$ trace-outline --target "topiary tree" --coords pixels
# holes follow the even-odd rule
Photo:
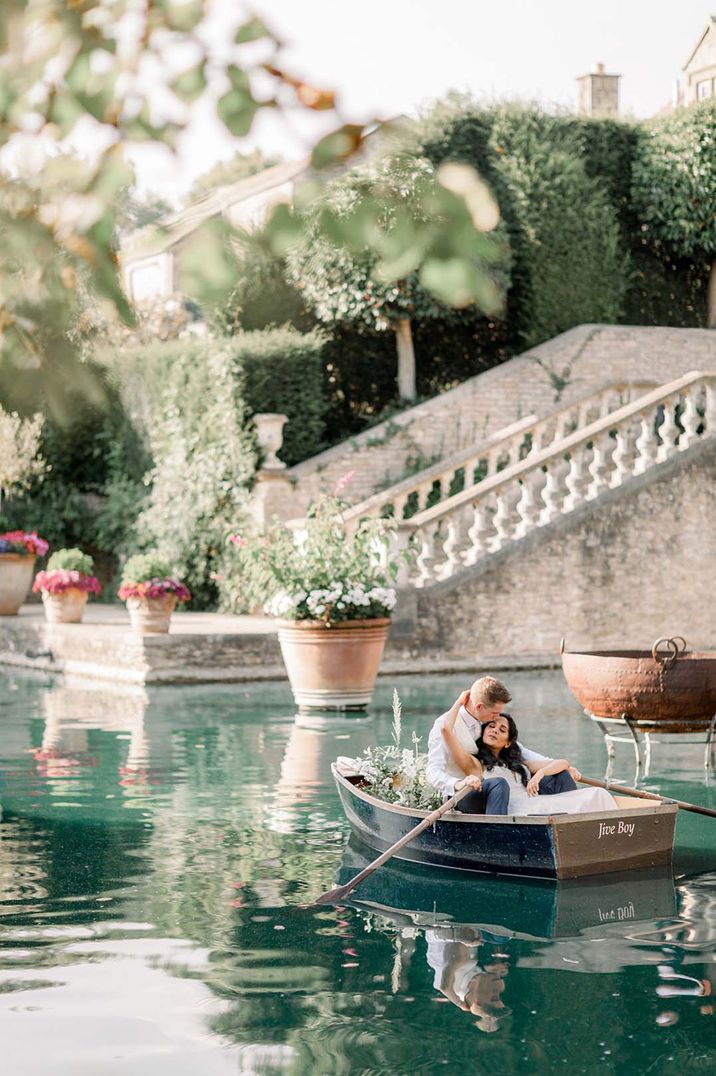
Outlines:
[[[708,100],[697,105],[681,109],[667,119],[655,122],[644,129],[633,166],[632,197],[643,228],[657,249],[663,247],[676,258],[700,258],[711,264],[708,294],[707,325],[716,329],[716,101]]]
[[[437,175],[429,161],[408,153],[395,153],[351,172],[330,184],[321,202],[308,213],[303,236],[287,253],[288,278],[302,291],[320,321],[334,328],[349,326],[370,333],[393,331],[396,337],[398,364],[398,394],[403,401],[416,399],[415,361],[411,321],[460,319],[468,309],[474,315],[473,295],[477,292],[477,307],[491,313],[500,307],[507,279],[505,246],[493,233],[500,215],[490,193],[470,169],[451,164]],[[436,238],[441,227],[455,224],[455,216],[465,214],[464,261],[457,263],[448,247],[443,252]],[[471,215],[456,195],[466,196],[471,208]],[[435,235],[424,232],[431,219]],[[457,308],[446,304],[457,300]]]

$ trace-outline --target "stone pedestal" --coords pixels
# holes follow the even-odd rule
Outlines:
[[[251,503],[251,513],[260,530],[265,530],[271,523],[277,521],[283,523],[296,515],[293,494],[293,486],[285,471],[264,468],[258,472]]]

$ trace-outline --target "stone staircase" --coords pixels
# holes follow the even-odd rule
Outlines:
[[[612,387],[632,385],[638,390],[663,384],[694,370],[716,373],[716,339],[710,330],[651,327],[584,325],[575,328],[470,379],[284,471],[285,486],[272,497],[265,516],[287,519],[303,516],[310,503],[323,491],[331,491],[348,471],[353,475],[350,483],[342,488],[342,496],[354,505],[417,474],[496,437],[500,439],[526,419],[547,420],[558,410],[572,408]]]
[[[379,500],[392,506],[400,520],[397,531],[397,548],[416,554],[403,570],[402,584],[423,587],[443,581],[511,543],[520,541],[534,530],[574,511],[578,506],[645,473],[698,442],[716,434],[716,375],[695,371],[582,424],[578,423],[600,404],[605,411],[614,394],[609,391],[582,404],[572,432],[563,432],[571,411],[558,412],[552,422],[541,422],[509,434],[486,450],[490,463],[506,455],[510,461],[502,471],[493,466],[482,479],[405,519],[398,512],[412,494],[424,495],[431,478],[414,482],[408,491],[387,491],[367,504],[373,513]],[[358,505],[349,514],[354,527],[366,513]],[[519,449],[531,430],[536,431],[522,460]]]
[[[403,480],[359,502],[346,512],[344,518],[351,531],[362,519],[379,516],[389,516],[401,520],[417,515],[486,480],[552,446],[558,446],[567,436],[608,415],[643,394],[651,384],[622,384],[607,386],[549,414],[541,419],[532,414],[463,449]]]

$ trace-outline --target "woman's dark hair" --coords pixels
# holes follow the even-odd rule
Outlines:
[[[509,744],[499,752],[498,756],[494,755],[491,749],[483,742],[484,728],[488,726],[494,722],[486,722],[480,736],[477,740],[477,758],[486,770],[490,770],[498,763],[505,765],[508,769],[518,774],[524,786],[527,785],[530,775],[522,759],[520,748],[517,742],[518,734],[517,726],[510,715],[504,713],[499,716],[506,719],[508,726]]]

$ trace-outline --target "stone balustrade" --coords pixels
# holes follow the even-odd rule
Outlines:
[[[413,555],[402,570],[401,584],[422,587],[445,579],[534,530],[663,462],[702,439],[716,435],[716,374],[693,372],[645,394],[613,411],[603,401],[604,414],[564,435],[535,434],[528,454],[458,493],[398,523],[395,540],[397,549],[410,549]],[[551,417],[555,428],[559,427],[559,415]],[[588,419],[594,410],[586,407],[583,414]]]
[[[609,385],[541,419],[533,414],[511,424],[480,441],[364,500],[347,510],[343,518],[350,532],[356,530],[361,519],[388,515],[399,520],[411,518],[503,471],[564,440],[568,435],[609,414],[642,394],[646,386],[642,383]]]

